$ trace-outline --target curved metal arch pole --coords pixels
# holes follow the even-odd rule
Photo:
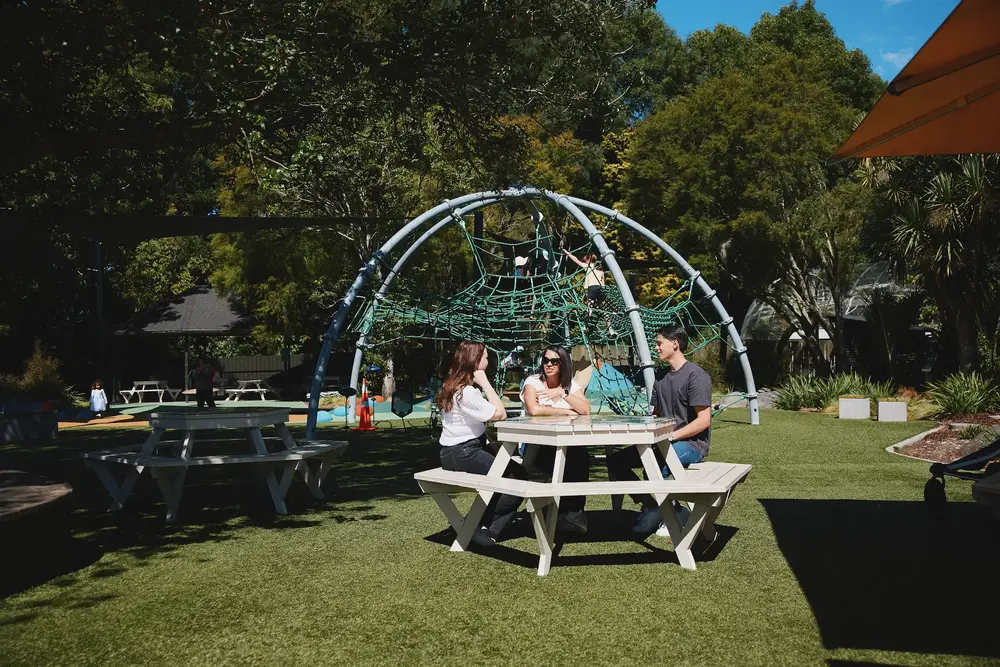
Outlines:
[[[502,197],[476,202],[451,213],[428,229],[416,240],[411,245],[396,263],[386,276],[374,297],[376,301],[382,301],[397,277],[415,252],[428,240],[449,224],[458,222],[461,217],[481,208],[503,201]],[[363,333],[357,341],[351,375],[350,386],[355,387],[358,383],[365,345],[367,340],[367,335]],[[347,419],[349,423],[355,423],[355,409],[357,397],[352,395],[348,400],[347,407]]]
[[[323,342],[314,372],[309,399],[306,430],[306,439],[315,439],[318,406],[327,364],[334,345],[339,337],[349,311],[358,295],[375,271],[380,260],[390,252],[399,242],[421,226],[428,220],[462,205],[478,200],[503,198],[507,190],[502,192],[483,192],[466,195],[450,200],[445,201],[415,218],[400,229],[375,252],[367,263],[363,266],[342,300],[323,338]]]
[[[525,195],[537,194],[549,199],[572,215],[588,234],[604,262],[612,272],[620,292],[633,329],[635,341],[646,387],[647,398],[651,398],[655,376],[647,339],[638,306],[635,301],[623,273],[618,264],[614,253],[609,247],[603,237],[590,220],[575,204],[568,196],[533,188],[525,188]]]
[[[716,292],[682,256],[661,238],[634,220],[616,211],[582,199],[570,197],[568,201],[618,221],[637,232],[655,244],[672,258],[689,277],[693,279],[705,296],[709,299],[721,318],[720,323],[725,326],[739,357],[745,378],[752,425],[759,425],[759,410],[756,387],[746,348],[742,341],[731,317],[722,303],[717,297]]]

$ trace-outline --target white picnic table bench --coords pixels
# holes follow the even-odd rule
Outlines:
[[[344,441],[294,441],[285,423],[289,414],[287,409],[217,409],[203,410],[179,408],[150,413],[151,434],[143,444],[83,453],[84,463],[94,470],[112,498],[109,512],[122,509],[136,482],[147,467],[156,481],[167,505],[166,522],[175,522],[187,470],[192,467],[222,465],[255,465],[266,482],[277,513],[288,514],[284,501],[296,472],[302,477],[310,492],[317,500],[325,497],[322,486],[333,462],[348,445]],[[253,450],[249,453],[200,456],[192,455],[197,431],[227,428],[244,430]],[[284,449],[270,452],[260,429],[265,426],[273,426]],[[168,442],[161,440],[168,429],[182,431],[184,435],[181,442]],[[280,481],[275,473],[276,469],[281,472]]]
[[[120,390],[119,393],[125,402],[129,403],[132,397],[137,397],[137,402],[143,402],[144,394],[153,394],[157,395],[157,401],[162,403],[164,394],[170,395],[171,400],[176,400],[177,396],[181,393],[181,390],[170,388],[167,382],[162,380],[134,380],[132,389]]]
[[[246,394],[259,394],[261,401],[264,401],[267,393],[272,393],[275,397],[280,399],[280,395],[265,379],[248,379],[244,380],[237,380],[237,387],[226,390],[226,401],[239,401]]]
[[[435,500],[457,534],[451,551],[465,551],[494,492],[525,498],[540,552],[538,574],[543,577],[550,570],[555,543],[555,528],[560,497],[610,495],[617,511],[624,494],[650,494],[659,504],[680,565],[687,569],[696,569],[692,547],[699,532],[711,541],[716,537],[715,522],[735,486],[746,479],[752,467],[747,464],[704,462],[684,468],[666,438],[673,428],[673,419],[608,415],[568,417],[526,417],[497,422],[497,437],[501,447],[487,476],[435,468],[414,474],[421,488]],[[616,447],[631,445],[638,449],[648,480],[592,482],[563,482],[567,448],[573,446],[604,446],[609,453]],[[502,477],[508,464],[515,456],[519,443],[527,444],[523,463],[529,466],[538,446],[552,446],[556,449],[551,483]],[[463,516],[448,494],[471,491],[477,495],[467,515]],[[686,502],[692,512],[682,527],[672,505],[673,500]],[[665,480],[652,447],[659,447],[672,473],[672,479]]]

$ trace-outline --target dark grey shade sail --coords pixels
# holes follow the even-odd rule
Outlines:
[[[117,331],[116,335],[211,335],[218,336],[246,334],[253,328],[253,321],[248,312],[234,299],[207,285],[197,285],[176,296],[162,302],[135,317]]]

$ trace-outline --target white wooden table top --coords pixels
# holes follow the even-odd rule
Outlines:
[[[576,446],[653,444],[664,440],[674,427],[675,419],[647,416],[592,415],[576,416],[534,416],[509,419],[496,423],[497,439],[503,442],[513,442],[557,446]]]
[[[285,408],[250,408],[238,409],[220,408],[199,410],[191,408],[182,409],[160,410],[150,413],[149,422],[152,428],[165,428],[185,430],[200,430],[222,428],[258,428],[269,425],[284,424],[289,419],[289,410]]]
[[[147,387],[162,388],[166,388],[169,384],[165,381],[161,380],[138,380],[133,382],[133,388]]]
[[[268,383],[263,379],[249,379],[245,380],[236,380],[241,388],[245,388],[253,385],[258,388],[269,387]]]

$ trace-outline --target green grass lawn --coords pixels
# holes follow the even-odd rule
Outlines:
[[[887,454],[884,447],[932,426],[928,423],[889,424],[841,421],[832,416],[765,411],[760,428],[746,425],[746,411],[730,410],[715,421],[711,460],[753,463],[751,478],[737,489],[719,521],[720,539],[700,559],[696,573],[679,568],[665,540],[630,541],[625,527],[615,522],[608,498],[589,499],[591,531],[585,539],[564,544],[548,577],[536,577],[537,543],[526,537],[508,541],[488,555],[448,552],[445,520],[431,499],[421,496],[411,474],[438,463],[428,428],[384,429],[369,435],[348,434],[350,452],[335,470],[339,490],[331,502],[315,505],[299,481],[289,495],[290,516],[275,517],[266,492],[251,480],[228,481],[216,470],[191,473],[177,526],[165,526],[154,484],[145,478],[123,514],[107,514],[104,492],[77,452],[142,440],[141,429],[69,430],[52,443],[0,447],[0,467],[37,471],[74,484],[74,540],[37,568],[3,575],[21,591],[0,600],[0,665],[259,664],[689,664],[693,665],[998,664],[1000,637],[993,610],[978,601],[998,599],[997,560],[1000,530],[971,499],[968,482],[948,482],[948,510],[941,516],[928,514],[921,501],[928,464]],[[330,427],[324,435],[337,438],[343,431]],[[596,459],[594,478],[605,475]]]

